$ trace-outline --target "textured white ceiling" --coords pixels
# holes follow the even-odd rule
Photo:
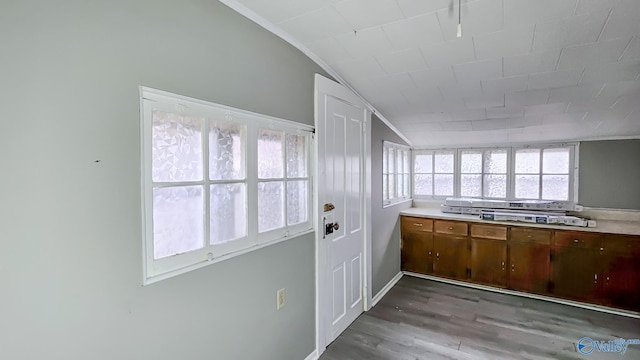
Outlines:
[[[458,0],[234,0],[284,31],[323,60],[416,146],[443,146],[593,139],[617,137],[640,137],[640,0],[462,0],[463,38],[457,38]]]

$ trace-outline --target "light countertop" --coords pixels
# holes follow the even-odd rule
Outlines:
[[[608,233],[615,234],[640,235],[640,222],[636,221],[596,220],[598,226],[592,228],[584,227],[561,225],[538,224],[512,221],[507,222],[501,221],[489,221],[480,219],[479,216],[473,215],[456,214],[442,213],[439,208],[423,207],[414,207],[400,212],[400,215],[409,216],[430,218],[448,220],[452,220],[483,223],[488,224],[498,224],[512,226],[536,227],[540,228],[566,230]]]

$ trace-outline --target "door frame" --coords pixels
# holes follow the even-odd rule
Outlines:
[[[372,276],[371,256],[372,242],[371,207],[371,114],[361,99],[348,88],[321,75],[316,73],[314,84],[314,107],[315,129],[319,128],[319,122],[326,116],[325,96],[331,96],[341,100],[361,109],[364,113],[364,127],[365,131],[364,140],[364,170],[362,182],[365,200],[363,259],[362,277],[363,311],[367,311],[371,308],[372,300]],[[319,174],[320,155],[318,145],[323,139],[319,138],[316,133],[314,144],[315,161],[314,194],[314,223],[316,231],[315,248],[316,269],[315,274],[315,294],[316,349],[318,357],[325,351],[328,341],[325,337],[326,327],[331,325],[325,323],[326,314],[322,314],[320,306],[327,297],[327,289],[321,284],[326,284],[330,274],[321,270],[329,268],[328,248],[327,242],[322,240],[323,231],[320,220],[322,213],[320,199]]]

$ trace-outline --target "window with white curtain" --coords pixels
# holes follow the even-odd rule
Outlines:
[[[410,192],[411,186],[410,148],[405,146],[385,141],[383,143],[383,192],[383,206],[394,204],[411,198]]]
[[[144,229],[145,283],[168,277],[308,231],[312,229],[310,175],[311,128],[300,124],[142,87],[141,100]]]

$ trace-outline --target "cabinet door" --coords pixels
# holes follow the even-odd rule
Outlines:
[[[425,233],[424,234],[412,233],[409,232],[402,235],[402,248],[401,257],[402,270],[424,274],[429,274],[432,272],[433,264],[433,235]]]
[[[550,245],[531,242],[520,242],[510,241],[508,244],[509,262],[508,271],[508,280],[509,288],[521,291],[537,293],[546,293],[548,288],[550,263]]]
[[[441,276],[461,280],[467,279],[467,266],[468,252],[467,237],[436,234],[434,236],[434,248],[435,256],[433,264],[433,274]]]
[[[608,254],[604,254],[604,265],[602,277],[602,291],[598,299],[600,304],[637,311],[640,311],[640,265],[638,265],[638,259],[632,255]]]
[[[507,272],[506,274],[507,250],[506,241],[498,240],[471,238],[471,252],[469,261],[470,273],[470,277],[472,281],[489,285],[506,286]]]
[[[598,293],[601,286],[602,278],[602,258],[599,250],[580,247],[559,247],[552,250],[553,255],[552,260],[552,272],[553,294],[557,296],[582,301],[587,301],[591,302],[598,297]]]
[[[639,311],[640,307],[640,237],[620,235],[607,235],[604,240],[602,284],[602,292],[599,297],[600,303],[605,305]]]

